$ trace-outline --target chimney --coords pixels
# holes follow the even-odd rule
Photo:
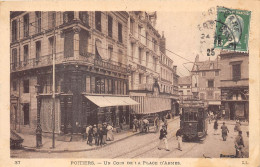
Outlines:
[[[160,51],[164,54],[166,54],[166,40],[164,36],[164,31],[162,31],[162,37],[160,39]]]

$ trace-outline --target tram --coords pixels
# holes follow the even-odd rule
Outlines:
[[[180,104],[182,114],[181,115],[180,126],[183,130],[183,138],[185,141],[196,140],[200,140],[205,138],[207,134],[208,126],[208,116],[206,111],[203,106],[203,103],[199,101],[191,101],[187,103]]]

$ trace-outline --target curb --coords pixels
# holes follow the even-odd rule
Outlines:
[[[84,149],[62,149],[58,150],[44,149],[38,149],[34,147],[29,147],[25,146],[24,145],[23,150],[33,152],[49,153],[58,153],[73,152],[82,152],[86,151],[97,150],[99,149],[115,143],[116,142],[121,141],[125,139],[129,138],[138,134],[140,133],[138,132],[139,133],[135,133],[126,137],[124,137],[120,139],[107,144],[103,146],[97,146],[92,148]]]
[[[46,149],[40,149],[40,148],[38,149],[34,147],[23,146],[23,150],[25,151],[32,152],[51,153],[58,153],[75,152],[81,152],[88,151],[97,150],[99,149],[115,143],[126,139],[136,135],[140,133],[140,132],[127,136],[122,138],[111,142],[112,143],[107,143],[106,145],[93,147],[94,148],[82,149],[62,149],[58,150]],[[175,116],[174,119],[168,120],[168,124],[169,123],[179,118],[179,116]]]

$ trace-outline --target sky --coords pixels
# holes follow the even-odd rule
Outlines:
[[[167,49],[191,61],[190,62],[179,57],[172,53],[166,51],[166,55],[170,57],[174,61],[174,65],[177,65],[177,73],[180,77],[189,75],[189,70],[191,70],[193,63],[195,59],[196,55],[199,55],[199,61],[208,60],[214,60],[217,56],[207,56],[207,48],[213,48],[214,35],[215,29],[215,23],[212,29],[203,28],[203,27],[203,23],[209,20],[215,20],[216,14],[213,12],[209,14],[208,9],[204,11],[191,11],[165,12],[157,11],[157,19],[156,28],[162,35],[162,31],[164,31],[164,35],[166,39],[166,49]],[[199,23],[202,27],[202,28],[198,28]],[[205,37],[209,34],[209,38]],[[201,41],[203,42],[201,45]],[[205,42],[202,41],[205,40]]]

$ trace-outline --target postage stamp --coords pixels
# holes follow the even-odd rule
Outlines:
[[[248,46],[249,32],[250,22],[251,12],[249,11],[244,10],[230,9],[223,7],[218,7],[217,11],[216,30],[215,35],[214,46],[215,48],[219,48],[225,50],[247,51],[248,51]]]

